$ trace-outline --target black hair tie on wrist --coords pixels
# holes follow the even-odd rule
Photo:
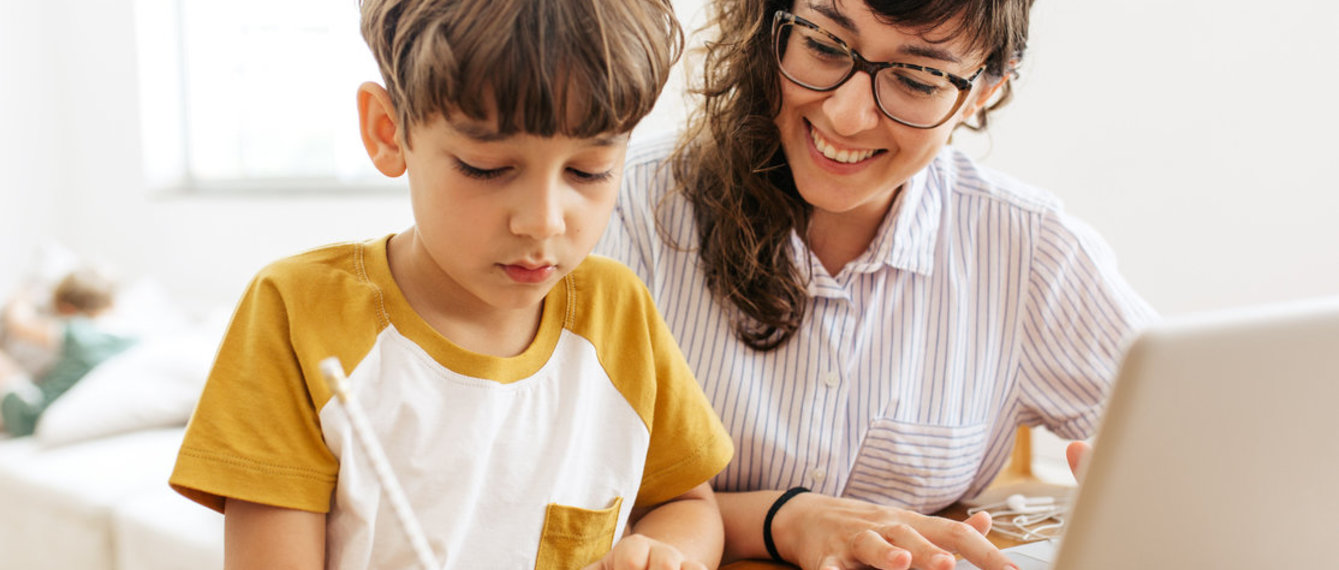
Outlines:
[[[778,511],[784,504],[797,495],[810,491],[810,489],[803,487],[793,487],[781,495],[770,507],[765,517],[763,527],[763,538],[766,549],[773,560],[780,563],[788,562],[782,558],[778,552],[772,536],[772,522],[774,517]]]

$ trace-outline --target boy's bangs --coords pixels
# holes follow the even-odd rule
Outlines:
[[[422,62],[439,62],[417,80],[406,81],[406,98],[413,119],[422,120],[433,114],[457,111],[474,120],[495,120],[499,134],[525,133],[541,136],[561,135],[578,138],[630,131],[653,107],[679,49],[677,29],[672,20],[654,20],[650,10],[629,8],[630,2],[535,2],[531,0],[495,0],[464,20],[474,22],[474,26],[442,26],[435,37],[423,42]]]

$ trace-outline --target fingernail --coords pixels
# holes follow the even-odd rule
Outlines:
[[[1009,564],[1005,566],[1005,570],[1019,570],[1017,566],[1013,564]]]
[[[954,556],[946,554],[936,554],[932,560],[932,566],[936,567],[951,568],[955,565],[956,559]]]

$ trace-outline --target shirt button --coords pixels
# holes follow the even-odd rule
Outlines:
[[[815,485],[821,483],[824,478],[826,474],[825,470],[822,468],[814,468],[809,472],[809,477]]]
[[[840,376],[835,372],[829,371],[822,375],[822,381],[828,388],[836,388],[840,383]]]

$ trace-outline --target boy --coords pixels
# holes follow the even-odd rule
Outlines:
[[[414,552],[318,368],[322,359],[339,357],[437,558],[456,568],[578,568],[597,562],[605,568],[716,567],[723,547],[720,517],[707,481],[729,461],[732,445],[690,373],[647,293],[630,271],[604,258],[587,258],[611,213],[628,133],[653,105],[683,41],[667,0],[364,0],[363,33],[380,66],[386,86],[363,84],[358,95],[361,135],[374,165],[387,176],[408,175],[415,226],[388,238],[321,248],[273,264],[258,275],[241,301],[186,435],[171,482],[179,492],[225,514],[225,564],[230,568],[407,568],[415,565]]]
[[[55,354],[55,360],[31,381],[26,370],[11,356],[0,350],[0,427],[12,436],[31,435],[45,409],[75,385],[98,364],[126,349],[134,343],[133,339],[103,331],[96,320],[113,306],[115,285],[108,277],[91,269],[79,269],[67,274],[52,291],[51,302],[56,318],[41,314],[25,295],[21,295],[4,308],[2,316],[6,335],[22,340]]]

